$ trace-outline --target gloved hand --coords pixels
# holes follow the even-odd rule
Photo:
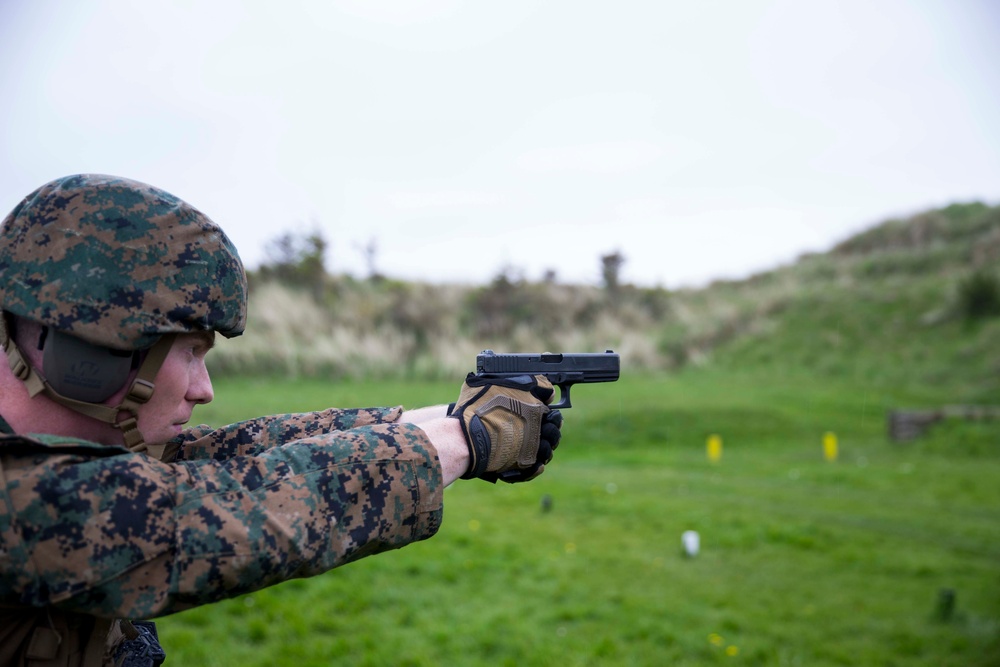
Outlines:
[[[558,446],[561,436],[561,428],[563,421],[562,413],[558,410],[550,410],[542,419],[541,434],[538,453],[535,464],[527,469],[520,470],[509,470],[498,474],[494,473],[487,473],[481,477],[489,481],[494,481],[498,478],[508,483],[514,483],[532,480],[544,472],[545,465],[551,461],[554,451]]]
[[[554,395],[553,385],[543,376],[520,376],[513,378],[483,378],[470,373],[462,387],[458,401],[449,409],[449,415],[459,419],[470,453],[470,466],[463,479],[480,478],[494,483],[498,478],[510,483],[526,481],[538,476],[550,460],[561,436],[562,414],[547,407]]]

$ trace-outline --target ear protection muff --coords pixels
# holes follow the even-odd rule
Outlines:
[[[162,443],[147,444],[138,428],[138,411],[153,395],[155,389],[154,380],[171,350],[176,337],[174,333],[163,334],[149,349],[130,352],[123,352],[87,343],[44,326],[38,345],[43,357],[43,371],[51,374],[54,382],[48,380],[32,366],[11,336],[12,322],[4,312],[0,318],[0,346],[6,356],[11,373],[24,384],[30,399],[42,394],[52,401],[83,415],[111,425],[120,430],[126,447],[133,452],[143,452],[162,460],[166,455],[167,445]],[[120,389],[126,389],[117,407],[101,403]],[[136,376],[128,381],[133,369]]]
[[[41,348],[43,352],[42,369],[43,375],[55,391],[71,399],[92,403],[102,403],[124,386],[133,367],[133,353],[95,345],[48,327],[41,342]]]

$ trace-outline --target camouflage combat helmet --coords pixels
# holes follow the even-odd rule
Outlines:
[[[151,382],[175,334],[214,330],[229,338],[243,333],[246,320],[247,285],[244,267],[231,241],[217,225],[195,208],[163,190],[128,179],[101,175],[73,175],[47,183],[26,197],[4,220],[0,229],[0,309],[103,349],[128,351],[151,349],[139,374],[150,387],[128,396],[123,404],[113,409],[61,397],[44,381],[30,367],[17,369],[33,394],[41,392],[78,411],[118,425],[121,410],[134,412],[135,402],[142,403],[152,394]],[[13,369],[17,346],[4,340]]]
[[[127,179],[95,175],[76,175],[52,181],[35,191],[10,213],[0,227],[0,305],[6,310],[98,345],[125,350],[148,348],[163,334],[214,330],[228,337],[241,334],[246,324],[246,276],[237,252],[222,230],[201,212],[162,190]]]

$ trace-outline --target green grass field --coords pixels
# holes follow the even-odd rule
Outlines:
[[[625,376],[619,383],[576,388],[557,459],[541,478],[529,484],[511,486],[462,481],[446,491],[444,526],[435,538],[310,579],[291,582],[241,598],[161,619],[159,626],[170,664],[193,665],[859,665],[1000,665],[1000,423],[942,423],[914,444],[890,443],[884,432],[889,407],[935,405],[943,399],[941,388],[927,385],[903,389],[829,382],[814,376],[735,375],[704,369],[660,377]],[[448,402],[458,390],[453,384],[353,383],[230,380],[216,384],[217,401],[195,416],[214,425],[261,414],[323,407]],[[698,530],[702,550],[694,559],[682,555],[681,533]],[[714,464],[706,457],[706,438],[713,433],[723,438],[723,458]],[[821,443],[826,431],[838,436],[839,459],[826,461]],[[946,589],[956,595],[950,612],[940,602]]]

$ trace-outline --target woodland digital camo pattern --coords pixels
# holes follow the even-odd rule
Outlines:
[[[239,335],[245,328],[247,285],[244,269],[234,246],[219,227],[198,210],[165,191],[129,179],[99,175],[74,175],[50,182],[26,197],[4,220],[0,229],[0,307],[99,345],[127,350],[141,349],[152,345],[162,334],[215,330],[228,337]]]
[[[442,513],[443,480],[436,453],[423,431],[413,425],[395,423],[401,408],[345,411],[335,410],[255,419],[215,430],[200,426],[179,436],[177,458],[170,464],[120,448],[52,436],[6,436],[0,440],[0,474],[4,490],[0,502],[0,618],[6,605],[54,606],[60,610],[104,617],[150,618],[241,594],[292,578],[314,575],[356,559],[430,537],[439,529]]]

